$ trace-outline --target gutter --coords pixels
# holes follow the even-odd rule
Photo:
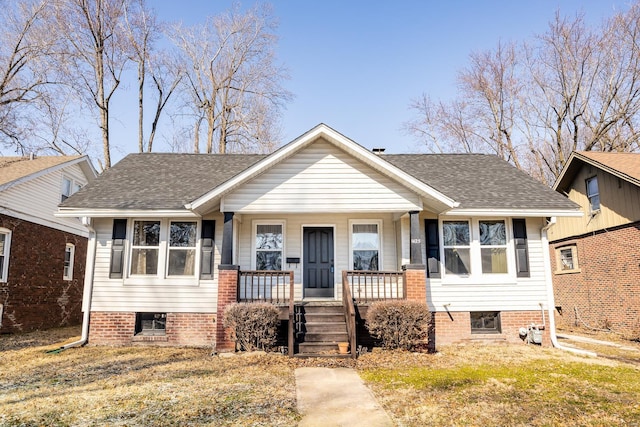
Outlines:
[[[547,234],[548,229],[556,223],[556,217],[550,217],[547,224],[541,228],[541,241],[543,246],[545,270],[545,279],[547,291],[547,308],[549,319],[549,331],[552,344],[555,348],[575,353],[584,356],[597,357],[597,353],[586,350],[563,346],[558,342],[556,333],[554,313],[555,307],[554,296],[554,292],[552,280],[550,258],[549,244]],[[540,305],[544,323],[544,303],[541,302]]]
[[[96,231],[91,225],[91,220],[87,217],[83,217],[82,222],[89,231],[89,242],[87,250],[83,298],[83,311],[82,334],[80,340],[64,345],[56,349],[47,351],[47,353],[59,353],[70,348],[84,346],[88,341],[90,316],[93,287],[94,270],[97,241]]]

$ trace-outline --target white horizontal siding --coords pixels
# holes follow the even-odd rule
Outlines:
[[[81,223],[79,219],[73,218],[59,218],[53,215],[61,201],[62,183],[64,175],[86,185],[87,179],[78,164],[74,164],[61,169],[55,170],[49,173],[16,185],[0,193],[0,205],[3,213],[36,223],[41,225],[87,237],[89,232]]]
[[[304,226],[321,226],[334,227],[334,248],[335,270],[334,278],[336,297],[341,295],[342,271],[353,269],[349,264],[349,220],[382,220],[382,262],[381,269],[396,271],[399,267],[397,263],[395,227],[391,214],[378,215],[374,214],[315,214],[313,215],[242,215],[242,221],[236,224],[238,228],[237,259],[241,270],[250,270],[254,268],[253,259],[253,227],[254,221],[285,221],[284,250],[283,261],[286,261],[286,257],[299,257],[302,263],[288,265],[283,262],[282,270],[294,271],[295,293],[295,299],[302,299],[303,250],[302,249],[303,231]]]
[[[94,227],[97,237],[95,272],[93,284],[92,311],[140,311],[183,312],[205,312],[212,313],[217,311],[217,267],[220,263],[220,249],[222,238],[223,221],[221,216],[216,218],[215,245],[215,271],[213,280],[199,280],[195,277],[186,284],[177,284],[170,279],[154,279],[152,284],[140,285],[127,284],[128,279],[109,279],[111,249],[112,219],[95,219]],[[127,257],[125,254],[125,272],[128,265]]]
[[[445,311],[445,304],[449,311],[478,311],[539,310],[542,302],[547,309],[548,296],[545,275],[543,246],[540,237],[541,220],[527,219],[527,231],[530,272],[530,278],[514,278],[511,283],[492,284],[488,282],[484,283],[447,283],[446,279],[428,279],[427,290],[427,300],[431,309],[437,311]],[[513,256],[512,251],[509,256]]]
[[[223,210],[239,213],[262,213],[277,212],[300,213],[337,212],[404,212],[421,209],[421,198],[400,184],[384,176],[328,143],[322,140],[303,150],[225,196],[223,202]]]

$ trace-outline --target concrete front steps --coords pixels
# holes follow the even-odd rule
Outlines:
[[[339,354],[338,349],[338,342],[348,342],[348,337],[343,307],[341,303],[337,302],[311,302],[301,304],[296,307],[297,337],[297,350],[294,356],[301,357],[342,357],[346,358],[351,357],[350,354]]]

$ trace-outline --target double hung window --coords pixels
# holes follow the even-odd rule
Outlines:
[[[257,224],[255,236],[255,260],[256,270],[281,270],[282,266],[284,241],[283,236],[283,223],[278,224]]]
[[[591,214],[596,212],[600,210],[600,201],[598,184],[597,175],[586,180],[587,195],[589,202]]]
[[[375,223],[373,224],[352,224],[352,247],[353,269],[356,270],[375,271],[379,270],[380,245],[379,224]]]
[[[9,256],[10,245],[11,237],[11,231],[7,229],[0,228],[0,282],[7,282],[8,278]]]
[[[195,263],[197,236],[196,232],[197,228],[197,222],[178,221],[180,222],[171,222],[169,230],[168,276],[191,276],[195,274]]]
[[[157,275],[158,271],[158,263],[160,248],[160,220],[146,221],[140,221],[136,220],[133,224],[133,238],[131,254],[131,275]]]
[[[493,221],[479,221],[479,230],[481,250],[482,270],[483,274],[494,273],[507,273],[507,245],[505,221],[501,220]]]
[[[66,244],[65,251],[63,271],[63,280],[69,281],[73,279],[73,270],[75,250],[75,245],[68,243],[70,244]]]
[[[67,177],[63,177],[61,196],[61,202],[63,202],[70,196],[79,190],[82,186],[82,184],[72,179]]]
[[[468,221],[443,221],[443,239],[445,266],[446,273],[458,275],[467,275],[471,274],[471,249],[470,226]]]

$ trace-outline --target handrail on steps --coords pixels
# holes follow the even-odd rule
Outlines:
[[[288,318],[289,316],[288,325],[288,356],[293,358],[294,354],[294,347],[295,343],[294,338],[294,331],[295,327],[294,320],[294,275],[293,271],[289,271],[290,276],[289,280],[290,284],[289,295],[289,309]]]
[[[354,360],[356,357],[356,336],[355,313],[354,303],[349,282],[347,276],[347,271],[343,271],[342,278],[342,298],[347,330],[349,344],[351,356]]]

